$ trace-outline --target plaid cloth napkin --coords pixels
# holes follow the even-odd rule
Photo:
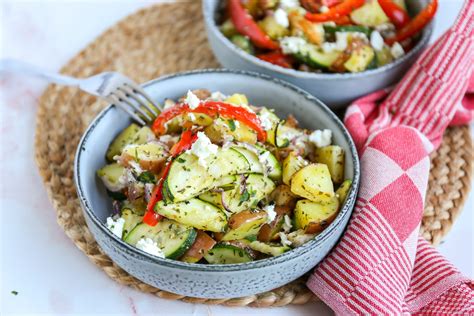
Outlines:
[[[429,154],[440,144],[444,131],[451,122],[455,124],[465,123],[472,118],[472,95],[463,98],[468,87],[473,88],[471,77],[474,67],[474,0],[467,0],[454,26],[421,55],[417,62],[393,91],[380,91],[359,100],[350,106],[346,114],[345,122],[355,141],[360,155],[362,179],[359,195],[350,223],[340,242],[327,258],[317,266],[307,283],[308,287],[337,313],[346,315],[355,314],[474,314],[474,282],[464,276],[423,239],[418,236],[423,212],[430,166]],[[466,248],[466,256],[473,252]]]

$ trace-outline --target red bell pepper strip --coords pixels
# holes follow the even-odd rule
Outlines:
[[[411,37],[423,29],[432,19],[436,13],[438,5],[438,0],[432,0],[420,13],[401,29],[397,31],[396,36],[388,38],[384,41],[389,45],[391,45],[396,42],[401,42]]]
[[[392,0],[378,0],[378,2],[380,6],[384,12],[391,21],[397,28],[401,28],[407,24],[410,20],[410,18],[407,12]]]
[[[154,208],[157,203],[163,199],[162,192],[164,180],[166,177],[170,169],[172,161],[169,161],[166,166],[160,179],[158,183],[155,187],[152,193],[149,201],[147,205],[147,211],[143,218],[143,222],[151,226],[155,226],[160,220],[163,217],[154,211]],[[197,135],[193,134],[190,130],[187,130],[182,133],[180,140],[171,148],[171,157],[173,158],[177,156],[183,152],[189,149],[197,138]]]
[[[352,24],[352,22],[350,18],[348,17],[350,16],[343,16],[339,18],[338,18],[332,21],[338,25],[348,25]]]
[[[336,5],[329,9],[329,11],[322,13],[306,13],[305,18],[313,22],[322,22],[331,21],[348,15],[354,10],[360,7],[365,4],[365,0],[344,0],[344,1]]]
[[[279,48],[278,44],[272,40],[270,38],[266,33],[262,31],[251,15],[247,12],[239,0],[229,0],[228,5],[229,15],[237,31],[242,34],[248,36],[254,45],[261,48],[274,50]]]
[[[283,53],[279,51],[275,51],[269,53],[256,55],[256,57],[267,62],[286,68],[292,68],[291,65],[292,61],[290,57],[283,54]]]
[[[257,132],[257,138],[262,142],[266,140],[266,133],[261,124],[260,120],[256,114],[242,107],[232,105],[228,103],[215,101],[202,101],[195,109],[191,109],[188,105],[184,103],[176,105],[163,111],[155,120],[152,126],[152,129],[156,135],[162,135],[166,132],[165,123],[179,115],[190,113],[206,114],[212,117],[222,116],[226,118],[236,120],[248,126]]]

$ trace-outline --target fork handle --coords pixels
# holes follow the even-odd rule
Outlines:
[[[32,76],[51,82],[58,84],[70,86],[79,86],[81,79],[77,79],[75,78],[44,70],[39,67],[30,64],[22,61],[6,58],[8,59],[0,59],[0,73],[5,72],[16,73],[25,75]]]

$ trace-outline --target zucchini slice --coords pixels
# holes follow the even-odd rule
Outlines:
[[[256,154],[253,152],[243,147],[230,147],[233,149],[237,151],[244,156],[247,160],[249,164],[251,173],[258,173],[262,174],[263,172],[263,167]]]
[[[125,238],[128,234],[130,232],[138,225],[142,222],[142,216],[137,215],[130,209],[126,208],[121,210],[122,216],[121,216],[125,221],[123,231],[122,239],[126,239]]]
[[[243,239],[249,236],[253,236],[257,235],[262,225],[267,222],[268,216],[265,211],[253,211],[248,210],[232,215],[229,219],[229,224],[230,230],[223,236],[221,240],[225,241],[238,240]]]
[[[343,25],[335,26],[323,25],[324,29],[327,34],[334,34],[334,36],[336,32],[358,32],[366,34],[368,38],[370,36],[371,30],[369,27],[357,25]]]
[[[134,140],[135,136],[140,129],[141,128],[137,125],[133,123],[123,130],[112,142],[109,146],[106,153],[106,159],[109,161],[113,161],[113,156],[120,155],[124,147],[129,144]]]
[[[203,255],[207,262],[211,264],[228,264],[243,263],[253,261],[251,255],[244,249],[236,246],[223,243],[217,243],[207,254]]]
[[[202,230],[216,232],[224,232],[227,225],[227,217],[224,211],[214,205],[199,199],[194,198],[189,200],[172,204],[165,204],[163,200],[156,204],[155,211],[159,214],[167,218],[172,219],[182,224],[194,227]]]
[[[275,245],[265,243],[258,241],[254,241],[249,244],[250,248],[256,251],[272,256],[278,256],[291,249],[291,248],[287,246]]]
[[[208,166],[204,167],[198,163],[198,159],[195,155],[187,153],[183,153],[174,160],[172,164],[168,175],[164,183],[163,193],[166,202],[178,202],[187,200],[200,194],[214,187],[224,185],[223,181],[232,179],[227,177],[229,176],[250,172],[250,165],[246,158],[241,153],[231,148],[229,149],[219,149],[214,159],[209,162]]]
[[[236,185],[231,189],[221,193],[208,191],[200,195],[199,198],[229,211],[235,213],[249,209],[255,209],[258,203],[263,199],[270,195],[275,188],[275,184],[270,178],[257,174],[250,174],[246,180],[246,190],[242,192],[240,190],[240,186]]]
[[[313,68],[320,69],[326,69],[330,67],[340,56],[341,52],[337,51],[325,52],[314,45],[308,44],[309,45],[302,46],[299,52],[293,55],[294,57],[303,63]]]
[[[156,226],[149,226],[148,224],[142,223],[138,225],[125,237],[124,241],[135,246],[141,238],[150,238],[157,243],[157,244],[162,250],[166,258],[172,259],[176,259],[183,255],[188,248],[193,244],[197,234],[195,230],[191,227],[183,225],[167,219],[162,219]]]

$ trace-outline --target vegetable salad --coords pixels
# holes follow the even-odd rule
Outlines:
[[[250,105],[246,96],[241,94],[226,95],[201,89],[190,91],[178,101],[166,100],[163,110],[151,126],[140,127],[132,124],[123,130],[111,143],[105,155],[109,163],[97,171],[113,201],[112,212],[106,223],[111,232],[126,242],[152,255],[193,263],[225,264],[246,262],[279,255],[310,240],[323,231],[336,217],[351,186],[351,181],[344,178],[345,152],[341,147],[332,143],[332,132],[326,129],[312,131],[300,128],[296,119],[291,115],[285,119],[278,117],[271,108]]]
[[[431,0],[427,7],[414,18],[410,17],[404,0],[232,0],[228,0],[220,29],[227,38],[244,51],[270,63],[286,68],[291,68],[303,71],[316,72],[342,73],[347,72],[355,73],[384,66],[403,56],[415,45],[419,33],[432,19],[437,9],[437,0]]]

